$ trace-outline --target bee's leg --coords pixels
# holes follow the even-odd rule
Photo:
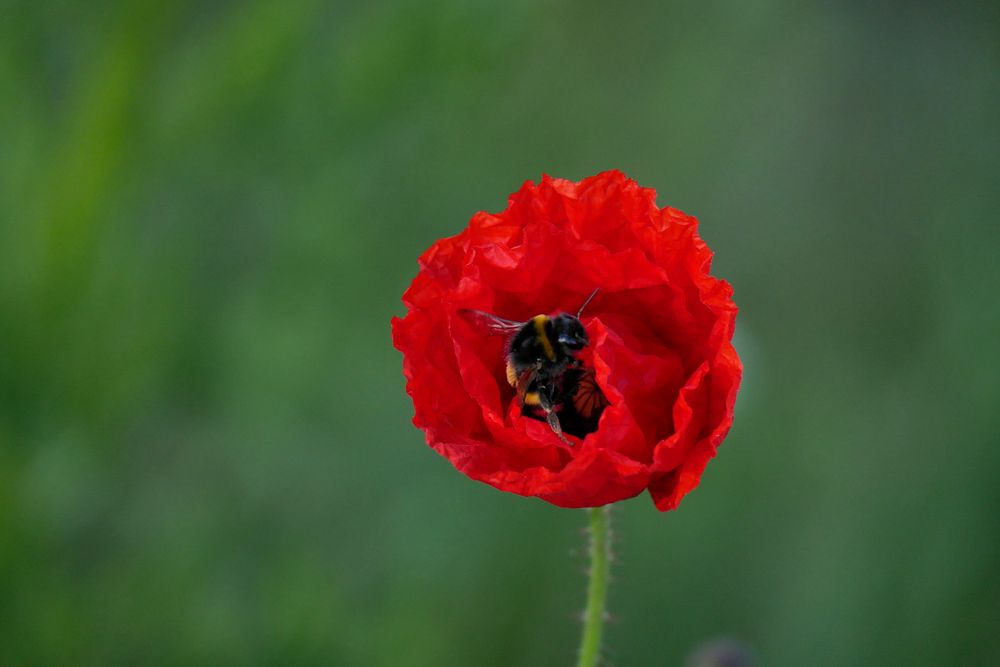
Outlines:
[[[561,427],[557,414],[553,411],[548,411],[546,414],[546,421],[561,441],[572,447],[573,443],[568,440],[563,433]]]
[[[539,391],[540,405],[546,414],[546,421],[555,434],[566,444],[572,446],[572,443],[567,439],[563,433],[559,419],[557,414],[554,410],[551,402],[545,391]]]

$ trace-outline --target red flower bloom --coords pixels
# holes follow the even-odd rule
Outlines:
[[[420,271],[403,298],[409,313],[393,320],[393,341],[404,357],[403,370],[415,408],[414,424],[425,431],[427,443],[466,475],[510,492],[537,497],[563,507],[598,506],[631,497],[648,488],[659,510],[672,510],[695,485],[730,427],[742,368],[731,341],[737,310],[728,284],[709,275],[712,253],[698,236],[696,219],[674,209],[656,207],[654,190],[641,187],[618,171],[610,171],[576,182],[544,177],[539,184],[526,182],[499,215],[477,212],[461,234],[435,242],[419,259]],[[581,318],[590,341],[579,357],[611,404],[601,412],[597,430],[564,443],[544,421],[523,417],[515,391],[505,378],[505,339],[478,331],[459,311],[473,308],[513,320],[528,320],[537,314],[574,313],[595,288],[601,289]]]

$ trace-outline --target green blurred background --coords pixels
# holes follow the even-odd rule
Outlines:
[[[575,180],[613,166],[660,192],[660,201],[696,215],[741,308],[736,343],[747,366],[735,426],[699,488],[674,513],[658,514],[646,495],[618,506],[608,665],[677,665],[702,640],[729,635],[753,645],[761,665],[1000,665],[1000,298],[1000,10],[996,3],[640,3],[431,1],[351,4],[262,2],[4,2],[0,13],[0,665],[75,664],[569,665],[573,660],[583,599],[583,514],[496,491],[457,474],[415,431],[388,325],[427,245],[462,228],[474,210],[502,210],[508,193],[545,172]]]

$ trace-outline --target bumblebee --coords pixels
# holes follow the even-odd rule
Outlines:
[[[576,315],[561,312],[553,316],[541,314],[523,322],[509,320],[478,310],[463,309],[458,312],[477,328],[489,334],[507,336],[506,355],[506,375],[517,396],[523,416],[545,421],[563,442],[572,445],[563,433],[582,437],[595,430],[601,413],[608,403],[598,386],[592,369],[586,368],[576,355],[590,343],[580,319],[583,311],[597,293],[596,289],[587,299]]]

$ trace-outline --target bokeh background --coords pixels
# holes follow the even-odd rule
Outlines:
[[[658,514],[646,495],[618,505],[608,665],[678,665],[702,641],[725,635],[751,644],[761,665],[1000,665],[1000,259],[1000,5],[985,3],[591,2],[187,2],[4,2],[0,11],[0,664],[565,665],[573,663],[584,590],[584,514],[498,492],[455,473],[416,432],[388,327],[420,253],[437,238],[459,232],[474,210],[502,210],[508,193],[544,173],[577,179],[614,166],[660,192],[660,201],[696,215],[741,308],[736,343],[747,366],[735,426],[699,487],[675,513]]]

